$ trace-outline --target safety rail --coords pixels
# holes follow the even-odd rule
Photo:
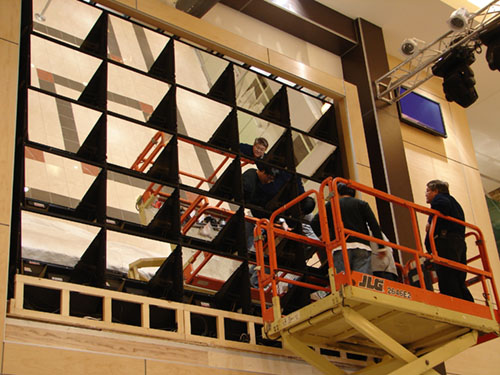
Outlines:
[[[202,195],[198,195],[194,200],[180,198],[180,205],[187,208],[182,213],[180,218],[182,234],[186,234],[207,210],[223,215],[232,216],[233,212],[222,209],[217,212],[217,208],[221,206],[223,201],[219,201],[213,206],[209,206],[208,198]],[[156,157],[167,144],[168,140],[165,132],[158,131],[152,138],[141,153],[132,164],[131,169],[141,172],[144,172],[149,165],[153,164]],[[165,186],[154,182],[151,182],[142,195],[137,200],[136,205],[142,222],[145,224],[147,220],[144,211],[146,208],[152,206],[159,209],[161,206],[172,194],[161,191]],[[186,176],[199,181],[194,188],[200,188],[203,183],[214,184],[216,176],[225,165],[237,156],[180,136],[178,140],[222,155],[224,158],[208,177],[203,177],[184,171],[179,171],[179,175]],[[205,264],[212,258],[213,254],[199,250],[184,264],[184,268],[186,279],[186,284],[192,283]],[[158,258],[152,263],[148,260],[139,260],[130,265],[130,276],[138,275],[138,268],[155,265],[162,259]],[[189,268],[197,259],[203,253],[205,257],[201,265],[192,273],[189,272]],[[241,167],[253,163],[251,159],[241,158]],[[249,221],[256,221],[256,219],[249,217],[245,219]]]
[[[197,250],[183,265],[184,279],[185,286],[197,286],[202,285],[207,292],[217,292],[225,281],[200,275],[202,270],[215,254],[213,253],[201,250]],[[209,206],[206,197],[199,195],[192,203],[188,210],[184,212],[181,218],[183,225],[181,229],[181,233],[186,235],[200,219],[204,215],[224,219],[228,222],[235,213],[234,211],[214,206]],[[144,267],[157,267],[161,265],[166,258],[147,258],[140,259],[130,264],[129,278],[141,279],[138,269]],[[249,216],[244,216],[245,221],[256,224],[259,219]],[[193,270],[192,266],[203,253],[204,257],[200,264]],[[266,294],[267,300],[271,299],[268,291]],[[257,294],[254,290],[252,294],[257,299]],[[249,265],[257,262],[249,261]]]
[[[337,291],[344,285],[353,286],[359,285],[363,275],[350,269],[346,241],[350,235],[410,254],[414,258],[420,287],[424,293],[431,293],[437,296],[444,297],[426,289],[422,267],[419,259],[428,259],[435,264],[461,270],[473,275],[468,284],[481,282],[486,305],[490,312],[490,318],[500,321],[498,310],[494,311],[493,304],[499,305],[498,293],[486,251],[483,234],[477,226],[443,215],[437,211],[346,179],[330,177],[322,182],[319,191],[309,190],[274,212],[269,220],[263,219],[258,222],[255,231],[259,286],[261,294],[271,286],[273,304],[269,308],[265,298],[261,298],[261,307],[264,321],[271,322],[281,318],[280,296],[277,287],[278,283],[286,283],[314,290],[319,290],[328,292]],[[345,228],[342,222],[337,185],[340,181],[355,190],[408,209],[410,213],[416,249],[386,241]],[[325,251],[328,267],[329,286],[320,285],[296,280],[287,279],[279,275],[280,268],[277,261],[276,248],[276,237],[281,237],[313,245],[320,251]],[[463,264],[438,256],[433,236],[437,218],[453,221],[466,227],[469,232],[465,235],[475,237],[479,254],[469,259],[469,263],[481,259],[482,269]],[[299,234],[275,228],[274,223],[279,215],[310,195],[317,196],[319,220],[322,240],[318,241]],[[432,216],[429,236],[431,247],[431,254],[423,250],[417,223],[417,213]],[[345,272],[340,274],[336,273],[333,264],[332,250],[339,247],[342,251],[345,268]],[[331,213],[333,218],[335,238],[330,239],[325,200],[325,188],[328,192],[326,197],[331,203]],[[440,302],[435,298],[422,299],[458,310],[468,302],[457,304],[449,301],[449,297]],[[263,231],[267,232],[268,265],[265,261],[263,237],[259,235]],[[474,310],[463,308],[467,313]],[[409,261],[403,269],[407,271]]]
[[[158,131],[152,138],[141,153],[132,164],[131,169],[141,172],[145,171],[147,167],[153,163],[155,158],[159,153],[168,143],[164,132]],[[208,177],[203,177],[184,171],[179,171],[179,175],[189,177],[199,181],[194,188],[200,188],[205,182],[213,186],[216,176],[228,161],[235,158],[235,155],[225,152],[190,139],[179,137],[178,140],[219,154],[225,157]],[[161,203],[167,199],[170,195],[161,191],[164,186],[155,182],[151,182],[137,202],[138,209],[142,209],[152,204],[156,198]],[[254,163],[250,159],[242,158],[241,165],[243,166]],[[220,200],[217,206],[223,204]]]

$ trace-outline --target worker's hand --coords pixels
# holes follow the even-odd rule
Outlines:
[[[376,254],[379,259],[382,259],[387,256],[387,253],[385,249],[380,249]]]
[[[283,230],[288,231],[290,229],[286,222],[287,221],[283,218],[279,218],[278,221],[278,222],[281,226]]]
[[[426,232],[429,232],[430,226],[430,225],[431,224],[427,223],[425,228]]]
[[[289,227],[286,222],[287,221],[283,221],[281,224],[282,228],[286,231],[289,231],[290,228]]]

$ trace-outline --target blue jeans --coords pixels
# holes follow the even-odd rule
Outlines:
[[[356,271],[372,275],[371,262],[371,251],[363,249],[357,248],[348,249],[348,258],[350,266],[351,271]],[[333,253],[334,266],[338,274],[339,273],[345,271],[342,251],[338,250]]]

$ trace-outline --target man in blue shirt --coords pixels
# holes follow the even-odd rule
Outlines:
[[[438,218],[434,232],[434,240],[437,252],[440,257],[446,258],[467,265],[465,234],[465,227],[455,222]],[[440,180],[432,180],[427,183],[426,188],[426,202],[430,204],[432,209],[439,211],[444,215],[449,216],[464,221],[464,213],[462,208],[455,198],[449,194],[449,187],[448,183]],[[470,301],[474,301],[472,296],[465,283],[466,279],[466,272],[440,265],[434,264],[435,269],[438,277],[438,282],[440,293]],[[428,252],[431,252],[429,234],[429,230],[433,215],[430,215],[428,221],[426,228],[427,233],[425,243]]]

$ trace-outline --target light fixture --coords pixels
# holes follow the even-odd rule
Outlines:
[[[468,26],[469,21],[471,17],[471,16],[467,9],[465,8],[459,8],[452,13],[447,21],[448,24],[450,28],[454,31],[460,31],[465,30]]]
[[[453,49],[442,57],[432,68],[432,73],[436,76],[443,78],[443,90],[448,101],[453,101],[465,108],[471,105],[477,100],[478,96],[474,86],[476,82],[474,78],[474,74],[472,70],[469,66],[475,61],[474,49],[466,46],[458,46]]]
[[[402,41],[400,48],[400,51],[403,55],[408,57],[413,55],[420,50],[419,44],[422,44],[426,42],[424,42],[416,38],[408,38]]]
[[[496,27],[492,27],[483,31],[479,36],[480,41],[487,46],[486,59],[491,70],[500,70],[500,23],[494,26]]]

